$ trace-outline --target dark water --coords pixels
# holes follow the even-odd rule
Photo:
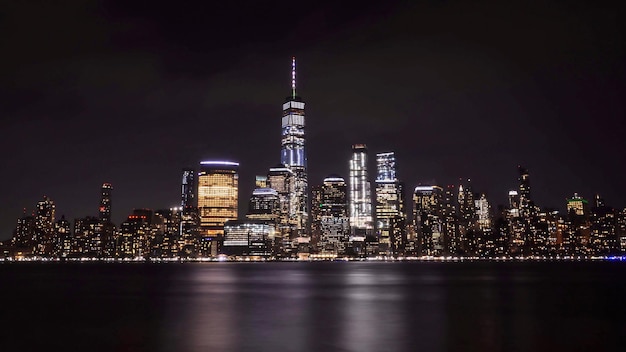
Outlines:
[[[472,263],[382,263],[351,262],[347,263],[291,263],[71,264],[0,264],[1,306],[0,351],[55,351],[456,351],[581,351],[626,350],[626,263],[613,262],[499,263],[480,262]]]

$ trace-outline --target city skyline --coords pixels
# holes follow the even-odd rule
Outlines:
[[[598,192],[609,205],[623,209],[626,197],[620,153],[625,149],[623,135],[624,43],[616,38],[620,26],[609,10],[582,5],[515,5],[520,14],[495,17],[500,5],[389,5],[383,9],[368,5],[352,9],[344,19],[337,15],[347,9],[337,5],[321,4],[305,10],[294,33],[283,35],[277,22],[292,8],[276,9],[270,20],[276,21],[244,41],[250,26],[223,37],[211,46],[187,41],[182,37],[190,28],[178,29],[158,14],[165,9],[157,3],[151,12],[114,3],[105,11],[74,6],[64,15],[54,8],[14,6],[12,15],[31,11],[36,21],[33,32],[7,30],[10,71],[2,75],[4,150],[9,151],[0,196],[0,239],[8,239],[23,208],[31,212],[44,195],[55,201],[57,217],[75,218],[98,215],[99,187],[106,182],[113,184],[112,221],[118,225],[135,208],[166,208],[180,203],[180,171],[203,160],[221,158],[240,162],[239,218],[243,216],[257,176],[276,164],[280,142],[278,101],[286,95],[289,79],[284,63],[294,54],[298,59],[298,87],[307,102],[308,186],[322,183],[324,177],[333,173],[347,179],[351,144],[366,143],[371,154],[394,151],[399,162],[398,178],[406,183],[406,193],[420,182],[446,186],[471,177],[474,191],[486,194],[493,207],[507,204],[508,190],[517,189],[517,164],[530,170],[534,199],[537,205],[562,209],[575,192],[590,200]],[[37,35],[45,26],[44,13],[50,12],[69,20],[49,28],[60,48],[45,45]],[[85,50],[78,44],[97,33],[111,39],[108,43],[96,40]],[[535,29],[523,35],[514,28],[522,23],[533,23]],[[458,15],[464,9],[477,14],[477,23]],[[24,50],[10,50],[35,37],[34,45]],[[100,18],[102,27],[90,27],[85,19]],[[225,58],[206,60],[207,55],[219,50]],[[243,15],[264,26],[248,9]],[[268,48],[258,44],[265,38],[272,39]],[[372,156],[367,169],[376,170]],[[498,26],[498,34],[490,34],[492,26]],[[176,9],[188,15],[193,9]],[[113,25],[119,21],[132,29]],[[481,18],[488,26],[477,25]]]

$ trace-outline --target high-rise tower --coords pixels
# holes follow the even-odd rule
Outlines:
[[[190,168],[183,169],[181,187],[181,204],[182,208],[186,210],[191,209],[195,207],[195,189],[196,187],[195,182],[196,182],[195,175],[195,170]]]
[[[203,161],[200,166],[200,170],[198,180],[198,206],[202,236],[211,238],[222,235],[224,230],[224,224],[229,220],[236,220],[238,209],[238,170],[239,164],[235,162],[225,161]]]
[[[111,222],[111,201],[112,185],[109,183],[103,183],[101,190],[101,198],[99,210],[100,220],[106,223]]]
[[[365,144],[356,144],[352,146],[353,154],[349,162],[349,203],[351,234],[354,236],[363,236],[371,234],[373,229],[372,212],[371,187],[368,179],[367,166],[367,148]]]
[[[292,60],[291,83],[291,95],[287,97],[283,105],[282,123],[281,158],[281,164],[292,171],[294,175],[294,186],[292,200],[290,203],[291,213],[295,213],[295,236],[302,236],[306,234],[308,219],[308,192],[307,169],[305,146],[305,116],[304,112],[305,104],[303,100],[296,94],[296,62],[294,56]]]
[[[381,253],[388,255],[392,254],[392,249],[398,249],[398,243],[393,243],[394,238],[401,239],[402,235],[392,233],[397,229],[392,226],[393,222],[403,224],[405,220],[404,207],[403,186],[396,177],[396,169],[395,156],[394,152],[377,153],[377,175],[375,183],[376,185],[376,227]]]

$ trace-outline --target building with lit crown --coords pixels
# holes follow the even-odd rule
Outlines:
[[[373,229],[372,209],[371,186],[368,178],[367,161],[367,148],[365,144],[356,144],[352,146],[352,156],[349,162],[349,211],[351,231],[351,236],[357,238],[363,238],[368,235],[372,235]]]
[[[313,219],[314,227],[317,230],[319,238],[317,245],[320,253],[324,254],[339,255],[344,254],[349,237],[349,222],[347,200],[347,186],[344,179],[337,175],[330,175],[323,180],[323,184],[316,189],[312,211],[315,215]]]
[[[200,250],[204,256],[217,256],[218,244],[224,233],[224,224],[230,220],[236,220],[238,216],[238,170],[239,164],[231,161],[201,161],[198,177],[198,211],[200,223]]]
[[[282,109],[283,110],[281,124],[281,164],[293,172],[293,194],[290,198],[290,213],[295,214],[294,223],[295,237],[308,236],[307,230],[308,224],[308,194],[307,161],[305,147],[305,102],[296,93],[296,63],[295,58],[292,58],[291,85],[291,93],[283,104]]]
[[[377,171],[377,176],[375,181],[376,213],[376,230],[379,243],[379,247],[380,253],[386,255],[397,254],[403,243],[403,234],[394,233],[394,230],[401,230],[403,226],[391,226],[395,223],[402,222],[405,218],[403,188],[396,175],[396,161],[394,152],[376,153]]]
[[[413,224],[415,228],[418,244],[418,251],[421,256],[440,256],[444,255],[444,238],[443,215],[443,188],[435,185],[420,185],[415,188],[413,196]]]

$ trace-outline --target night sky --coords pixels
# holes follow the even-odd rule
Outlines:
[[[197,5],[152,1],[8,1],[0,4],[0,149],[2,153],[0,193],[0,239],[8,239],[24,207],[30,213],[45,194],[56,202],[58,219],[97,215],[101,183],[113,183],[113,220],[118,224],[135,208],[167,208],[179,204],[181,169],[212,158],[240,161],[240,214],[244,214],[256,175],[263,175],[279,161],[281,106],[290,90],[291,55],[298,59],[298,93],[306,102],[309,185],[319,184],[331,172],[347,177],[352,143],[366,143],[369,148],[373,181],[375,152],[396,151],[399,174],[409,192],[420,182],[458,184],[458,178],[471,178],[475,192],[485,192],[494,206],[505,203],[508,190],[517,187],[517,164],[530,169],[532,197],[539,206],[565,208],[565,198],[576,192],[589,199],[598,191],[610,206],[626,207],[624,116],[626,91],[626,57],[623,14],[616,8],[594,2],[454,1],[348,3],[324,2],[201,2]]]

